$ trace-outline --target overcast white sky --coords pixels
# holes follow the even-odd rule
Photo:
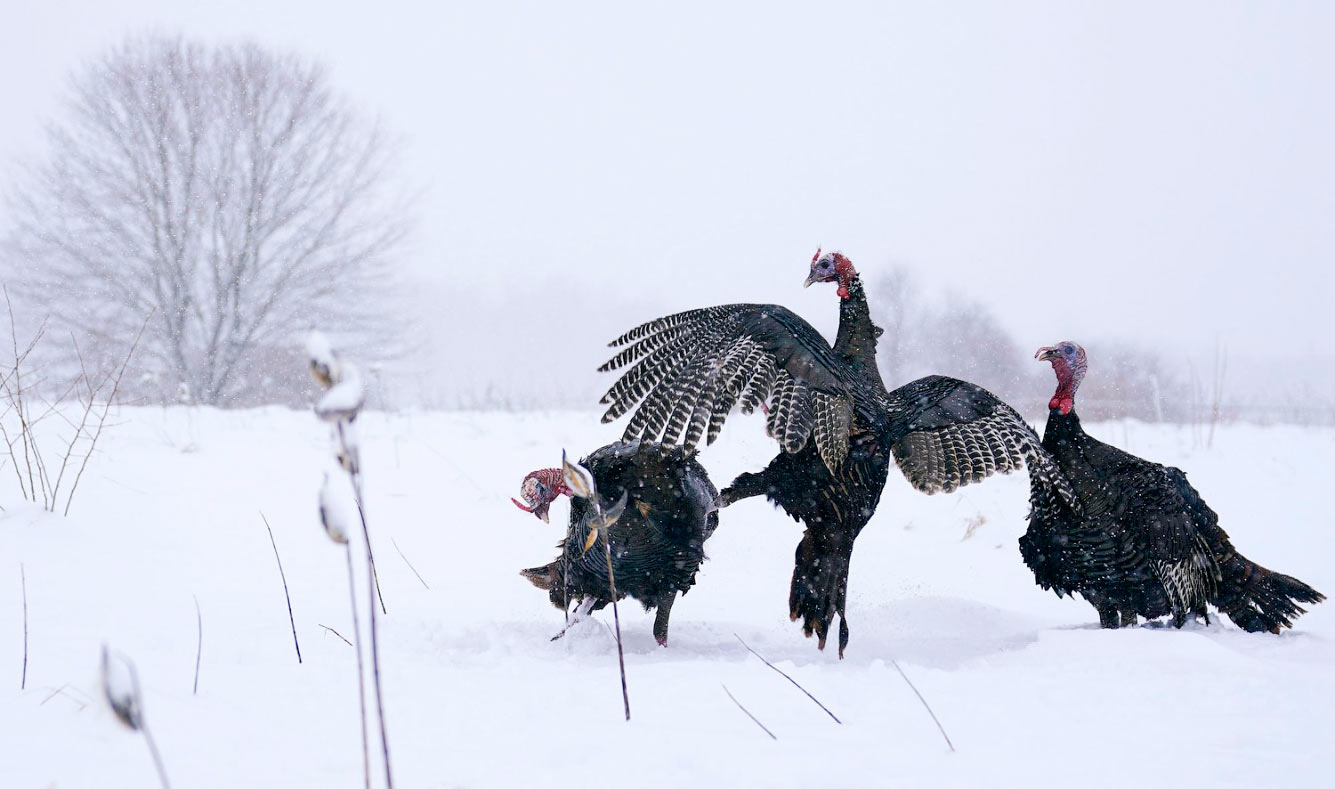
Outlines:
[[[607,383],[585,368],[604,340],[631,324],[672,310],[728,301],[780,301],[829,329],[836,318],[829,289],[799,288],[816,245],[844,249],[868,278],[893,263],[906,264],[931,288],[953,288],[992,307],[1025,348],[1068,339],[1123,337],[1199,355],[1220,339],[1235,357],[1330,358],[1329,305],[1335,286],[1335,3],[1110,3],[724,4],[335,2],[331,0],[241,0],[212,4],[137,0],[13,3],[0,30],[0,73],[5,74],[0,147],[6,162],[39,149],[41,123],[55,112],[68,72],[132,32],[157,31],[224,40],[246,37],[308,54],[331,65],[333,80],[406,137],[408,174],[425,189],[409,270],[440,284],[428,289],[435,337],[458,340],[438,358],[461,377],[519,382],[539,373],[561,387],[549,330],[562,319],[576,324],[578,371],[594,389]]]

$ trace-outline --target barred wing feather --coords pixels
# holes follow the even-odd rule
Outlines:
[[[1041,443],[1041,439],[1014,409],[978,385],[945,376],[926,376],[889,393],[897,428],[890,446],[900,470],[914,487],[925,493],[951,492],[967,484],[979,482],[995,473],[1008,473],[1027,465],[1036,487],[1034,496],[1078,510],[1079,504],[1071,487]]]
[[[606,372],[628,367],[600,401],[609,407],[601,420],[608,423],[635,409],[622,440],[646,439],[693,448],[702,439],[712,444],[731,410],[738,405],[745,414],[764,403],[768,408],[766,430],[789,453],[802,450],[814,434],[823,461],[835,469],[848,453],[848,435],[853,419],[853,387],[846,364],[811,325],[787,309],[778,305],[734,304],[687,311],[654,320],[628,331],[609,344],[621,350],[599,369]]]

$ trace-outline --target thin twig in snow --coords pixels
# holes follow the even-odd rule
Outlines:
[[[930,706],[899,665],[894,659],[890,659],[891,664],[894,666],[901,676],[915,694],[935,723],[951,751],[955,751],[953,745],[944,728]]]
[[[20,563],[22,596],[23,612],[23,659],[21,685],[21,690],[26,689],[26,671],[28,663],[28,639],[29,633],[26,594],[26,572],[23,563]]]
[[[374,584],[369,605],[372,666],[372,671],[385,768],[386,782],[387,789],[392,789],[393,785],[388,744],[383,706],[383,696],[379,665],[377,621],[375,609],[378,584]],[[371,553],[371,543],[369,535],[369,527],[364,513],[361,487],[359,474],[353,474],[354,492],[368,556],[368,575],[375,580],[375,568]],[[340,439],[342,434],[340,423]],[[383,597],[381,603],[383,607]]]
[[[354,493],[366,538],[367,557],[376,597],[379,601],[382,613],[387,614],[387,610],[379,584],[378,575],[363,510],[363,502],[359,461],[353,460],[345,469],[352,480],[354,488]],[[336,429],[341,455],[348,458],[354,457],[350,450],[344,429],[345,423],[340,420],[336,425]],[[375,630],[375,620],[372,616],[372,629],[373,635]],[[375,646],[373,637],[373,652]]]
[[[320,623],[318,626],[337,637],[349,646],[353,646],[353,643],[336,630]]]
[[[387,609],[384,602],[378,578],[378,573],[371,550],[369,542],[367,546],[368,554],[368,561],[376,595],[379,601],[381,610],[383,614],[387,615]]]
[[[730,693],[726,685],[721,683],[725,692],[737,707],[742,711],[766,733],[773,739],[777,741],[778,737],[766,727]]]
[[[268,532],[275,555],[283,585],[296,652],[299,664],[302,663],[302,660],[289,593],[281,561],[271,527],[265,516],[261,510],[260,514]]]
[[[738,634],[734,633],[734,635],[741,644],[750,652],[758,658],[766,665],[778,673],[800,690],[837,723],[842,724],[842,721],[821,702],[788,674],[779,669],[762,655],[748,645]]]
[[[70,699],[78,708],[80,712],[87,707],[88,701],[86,695],[82,701],[73,694],[78,693],[84,695],[67,683],[53,690],[38,706],[43,706],[57,695],[63,695]]]
[[[411,563],[406,557],[393,538],[391,538],[392,543],[403,560],[425,588],[429,590],[429,586]]]
[[[140,723],[140,730],[143,735],[149,749],[163,787],[163,789],[170,789],[170,785],[162,758],[155,741],[146,723]]]
[[[353,626],[358,674],[359,698],[365,789],[370,789],[369,740],[367,726],[367,717],[365,695],[364,669],[362,655],[359,621],[357,611],[354,568],[350,543],[345,542],[351,610]],[[371,607],[372,616],[374,613],[374,601]]]
[[[13,369],[14,391],[10,393],[6,385],[6,393],[13,404],[19,421],[21,442],[23,447],[23,458],[28,477],[28,490],[32,501],[36,501],[37,482],[34,477],[30,452],[30,440],[31,427],[28,421],[28,415],[23,399],[24,389],[20,369],[32,346],[21,354],[18,349],[17,332],[13,309],[6,286],[3,290],[8,310],[15,363]],[[42,491],[44,509],[51,509],[47,497],[46,488],[43,484]],[[45,321],[33,341],[34,345],[44,331]],[[13,448],[11,443],[9,452],[13,455]],[[19,458],[15,457],[16,469]],[[35,444],[31,451],[36,452]]]
[[[81,418],[73,433],[67,446],[52,491],[53,498],[57,498],[59,490],[73,453],[74,448],[79,439],[84,436],[89,418],[93,411],[96,394],[100,392],[106,381],[94,393],[83,358],[76,339],[71,332],[71,341],[79,362],[80,372],[80,379],[76,379],[76,383],[81,379],[89,391],[87,403],[82,403],[83,407]]]
[[[610,535],[604,530],[603,538],[610,591],[612,599],[611,603],[613,610],[620,673],[620,677],[626,722],[631,720],[624,660],[617,602],[617,594],[614,577],[610,547]],[[597,505],[599,518],[601,522],[601,506]],[[595,490],[594,497],[598,496]]]
[[[202,616],[199,605],[197,595],[192,595],[197,613],[197,654],[195,666],[194,681],[192,695],[197,695],[198,684],[200,665],[202,654]]]
[[[124,373],[132,357],[153,314],[151,311],[141,326],[122,363],[115,376],[112,390],[107,399],[99,416],[97,429],[92,436],[86,453],[77,472],[67,497],[64,513],[67,517],[75,493],[80,480],[105,425],[109,410],[116,397]]]

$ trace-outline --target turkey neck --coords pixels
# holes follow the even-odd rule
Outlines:
[[[1059,467],[1077,489],[1081,487],[1081,482],[1091,477],[1090,463],[1085,452],[1093,447],[1090,443],[1092,439],[1084,432],[1078,416],[1074,410],[1067,414],[1062,414],[1059,409],[1050,409],[1044,432],[1042,444],[1043,448],[1053,456]]]
[[[839,328],[833,350],[862,375],[884,389],[884,385],[876,361],[876,349],[878,329],[872,322],[864,288],[859,275],[855,275],[845,286],[848,296],[841,299]]]

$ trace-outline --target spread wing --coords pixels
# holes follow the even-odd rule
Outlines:
[[[926,493],[950,492],[966,484],[978,482],[995,473],[1007,473],[1027,465],[1038,499],[1055,502],[1057,498],[1078,511],[1079,504],[1071,487],[1041,443],[1041,439],[1013,408],[976,384],[944,376],[926,376],[889,393],[893,429],[891,447],[900,470],[913,486]]]
[[[630,366],[600,401],[609,406],[601,421],[610,422],[635,408],[622,440],[643,439],[693,447],[704,437],[706,444],[713,443],[732,408],[738,405],[745,414],[764,404],[768,411],[767,431],[789,454],[800,451],[814,434],[822,458],[830,468],[836,468],[848,452],[848,439],[854,418],[854,384],[847,366],[811,324],[778,305],[732,304],[688,311],[650,321],[620,336],[609,345],[623,349],[600,368],[604,373]]]

